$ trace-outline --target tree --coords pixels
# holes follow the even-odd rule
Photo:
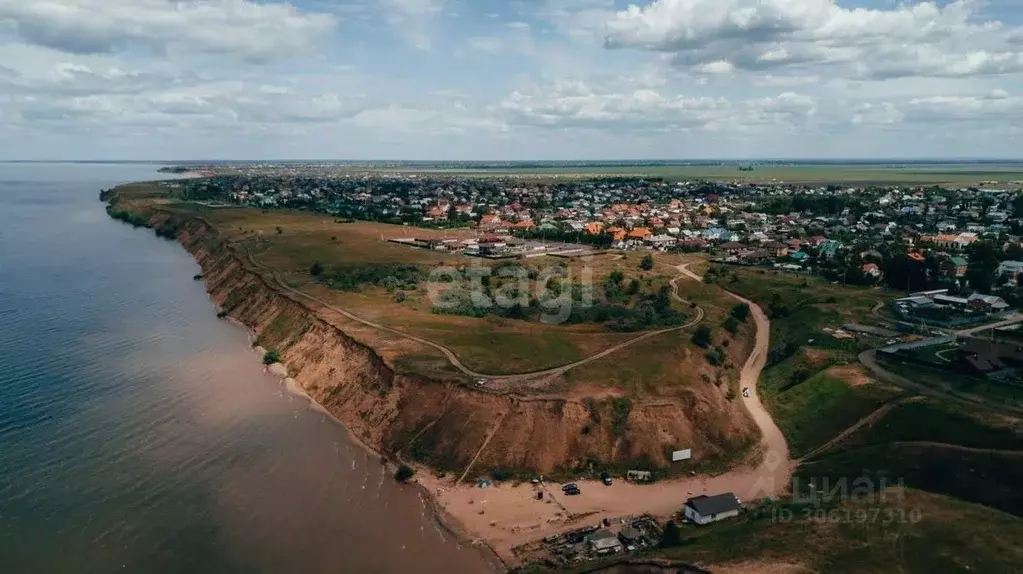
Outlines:
[[[616,268],[611,273],[609,276],[609,281],[613,283],[617,284],[621,283],[624,279],[624,274],[621,270]]]
[[[990,293],[1000,259],[998,249],[995,245],[986,241],[979,241],[968,247],[969,263],[965,277],[971,288],[982,293]]]
[[[641,269],[647,271],[653,269],[654,265],[654,260],[652,254],[646,254],[641,261],[640,266]]]
[[[641,286],[639,281],[637,279],[633,279],[629,284],[626,293],[631,296],[636,295],[639,291]]]
[[[403,482],[407,482],[414,477],[416,471],[406,464],[402,464],[396,472],[394,476],[397,481]]]
[[[694,333],[692,339],[693,343],[702,348],[706,348],[711,342],[712,333],[709,327],[705,326],[700,326]]]
[[[279,352],[275,350],[268,350],[263,357],[263,364],[268,365],[279,363],[281,359]]]
[[[740,322],[744,322],[749,317],[750,313],[750,306],[744,303],[741,303],[734,306],[731,312],[732,317],[733,317]]]
[[[681,529],[675,521],[671,520],[667,522],[659,544],[660,548],[667,548],[679,546],[683,543]]]
[[[725,321],[722,326],[728,331],[733,334],[737,332],[740,322],[733,316],[729,316]]]
[[[323,267],[318,261],[313,263],[310,269],[310,274],[315,277],[321,277],[324,271]]]

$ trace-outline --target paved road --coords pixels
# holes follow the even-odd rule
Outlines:
[[[277,287],[301,298],[313,302],[354,321],[381,331],[396,335],[433,348],[444,354],[450,364],[466,375],[475,378],[485,378],[496,383],[516,383],[541,378],[552,378],[605,357],[644,340],[663,334],[690,328],[700,323],[705,316],[702,308],[696,307],[696,316],[684,325],[658,330],[645,332],[633,338],[578,361],[548,369],[511,375],[492,374],[476,371],[466,366],[454,351],[441,343],[421,337],[366,319],[312,295],[291,287],[279,277],[275,270],[258,262],[251,251],[246,251],[247,259],[252,266],[272,278]],[[685,268],[682,275],[671,280],[672,294],[675,299],[681,302],[688,303],[679,297],[677,281],[686,276],[703,280]]]
[[[1016,324],[1023,322],[1023,314],[1015,314],[999,322],[966,329],[954,332],[956,336],[967,336],[984,331],[1003,327]]]
[[[977,398],[964,396],[954,392],[919,383],[887,370],[878,364],[876,358],[876,350],[869,350],[861,353],[858,357],[859,361],[870,370],[873,375],[885,382],[895,385],[913,393],[926,396],[950,401],[963,405],[973,407],[979,407],[1011,416],[1017,417],[1023,415],[1023,409],[1008,406]]]

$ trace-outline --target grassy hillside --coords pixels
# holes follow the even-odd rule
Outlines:
[[[826,443],[900,394],[898,390],[880,386],[866,377],[857,364],[845,367],[834,367],[819,373],[802,382],[783,391],[768,397],[767,403],[778,425],[788,440],[792,455],[797,458]]]
[[[883,478],[890,482],[902,481],[906,486],[981,504],[1023,517],[1023,492],[1018,488],[1023,482],[1023,453],[1015,454],[966,449],[961,447],[922,443],[888,443],[839,452],[802,465],[797,473],[804,482],[811,480],[820,485],[825,478],[832,484],[841,479],[851,480],[861,477],[867,477],[876,482]]]
[[[969,572],[1002,573],[1017,572],[1023,561],[1023,549],[1017,543],[1023,539],[1023,519],[991,509],[938,495],[908,489],[900,492],[889,492],[886,503],[873,500],[848,500],[820,507],[783,502],[748,514],[734,521],[703,528],[683,528],[683,545],[652,552],[649,557],[698,566],[716,572],[818,572],[832,574],[860,574],[898,572],[909,574]],[[803,519],[807,514],[824,519]]]

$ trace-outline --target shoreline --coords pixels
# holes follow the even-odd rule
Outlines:
[[[445,511],[436,498],[436,494],[417,478],[427,469],[416,468],[417,477],[405,484],[415,488],[420,492],[434,522],[454,538],[462,546],[481,551],[485,562],[497,572],[507,572],[512,568],[485,539],[473,537],[458,518]],[[336,427],[342,431],[350,442],[367,453],[375,456],[388,472],[392,480],[397,468],[392,460],[372,447],[353,433],[341,420],[309,395],[303,387],[289,375],[282,377],[272,369],[273,365],[263,365],[263,369],[266,374],[275,378],[277,382],[285,387],[285,391],[297,397],[306,399],[308,409],[323,415]],[[260,347],[255,344],[254,332],[240,321],[228,315],[223,318],[245,331],[250,344],[249,349],[261,362]],[[214,301],[214,310],[220,309]],[[482,550],[481,545],[487,550]]]
[[[513,550],[520,546],[578,526],[583,521],[649,514],[662,518],[678,513],[690,496],[732,491],[747,502],[765,496],[774,496],[787,491],[793,467],[784,438],[758,399],[756,385],[765,362],[769,333],[769,323],[760,307],[751,305],[756,326],[756,343],[742,370],[742,384],[753,389],[752,397],[740,399],[761,432],[759,453],[766,454],[761,461],[748,460],[744,464],[717,476],[695,476],[640,485],[618,481],[610,489],[595,481],[576,481],[587,491],[583,496],[559,498],[561,492],[551,493],[548,489],[540,508],[529,502],[537,500],[532,486],[500,484],[484,489],[457,483],[452,476],[437,475],[432,469],[417,464],[417,483],[425,492],[436,521],[463,544],[475,547],[481,544],[490,551],[483,554],[506,569],[520,565],[525,561]],[[180,231],[176,239],[203,269],[203,281],[209,296],[217,305],[217,294],[230,297],[240,279],[265,291],[261,301],[279,297],[281,304],[298,306],[292,313],[306,314],[332,336],[360,346],[342,329],[323,316],[314,308],[293,298],[255,271],[224,242],[227,254],[211,251],[200,242],[205,234],[219,235],[204,219],[196,217],[193,222],[200,227]],[[322,409],[362,447],[385,461],[391,461],[357,435],[357,431],[313,397],[311,390],[323,392],[322,374],[301,376],[303,382],[296,385],[311,403]],[[246,321],[262,321],[261,310],[246,306],[239,317],[225,316],[246,329],[252,343],[259,323],[250,327]],[[305,362],[300,371],[322,369],[332,360],[319,356]],[[371,348],[364,348],[370,361],[382,368],[386,367]],[[220,273],[216,280],[206,268],[209,264]],[[373,397],[356,388],[357,398],[368,399]],[[339,403],[334,408],[363,408]],[[683,268],[684,273],[694,278],[699,277]],[[230,277],[240,272],[246,278]]]
[[[794,465],[788,456],[788,448],[780,431],[761,404],[755,387],[766,359],[769,323],[758,305],[732,294],[736,299],[750,304],[757,330],[754,347],[742,369],[742,381],[754,391],[743,403],[761,431],[759,462],[750,461],[718,474],[669,479],[650,484],[633,484],[620,479],[610,488],[595,480],[575,480],[586,493],[580,497],[562,497],[558,483],[544,482],[540,487],[545,493],[539,512],[528,504],[535,501],[536,485],[527,482],[497,483],[483,490],[472,484],[454,484],[450,476],[437,477],[432,469],[416,463],[409,463],[417,472],[412,482],[421,492],[435,522],[463,545],[476,549],[487,548],[483,553],[488,564],[506,572],[523,563],[514,550],[553,534],[558,534],[602,520],[650,514],[662,522],[679,513],[688,497],[732,491],[745,502],[786,492]],[[391,473],[404,461],[389,458],[355,435],[345,423],[307,393],[295,379],[274,372],[273,365],[265,365],[264,370],[278,378],[288,391],[307,400],[309,408],[327,416],[353,442],[367,452],[377,456]],[[235,318],[226,316],[228,320],[246,330],[253,352],[258,354],[254,332]]]

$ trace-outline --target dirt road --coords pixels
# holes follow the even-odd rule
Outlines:
[[[922,384],[887,370],[877,362],[877,350],[868,350],[859,354],[858,359],[876,378],[887,383],[895,385],[916,394],[946,400],[958,404],[970,407],[978,407],[1010,416],[1018,417],[1023,415],[1023,409],[996,402],[972,395],[965,395],[954,391],[949,388],[944,388]]]
[[[768,496],[776,496],[788,491],[794,467],[785,438],[759,399],[757,383],[765,363],[769,345],[769,321],[758,305],[732,294],[736,300],[749,304],[757,329],[755,345],[741,372],[741,385],[750,389],[750,396],[741,399],[761,431],[764,457],[755,467],[741,467],[716,476],[700,476],[645,485],[632,484],[619,480],[609,487],[597,481],[576,481],[583,493],[578,496],[564,496],[556,485],[499,485],[481,489],[473,486],[452,485],[450,478],[439,479],[425,472],[420,481],[436,498],[440,507],[457,520],[469,536],[484,540],[509,564],[517,562],[512,549],[519,545],[552,534],[596,522],[600,519],[639,515],[646,512],[665,518],[679,511],[688,498],[702,494],[735,493],[741,500],[749,501]],[[687,277],[703,280],[683,266],[678,269]],[[538,488],[544,489],[544,500],[538,500],[535,495]]]
[[[699,324],[704,318],[703,308],[695,307],[696,314],[693,319],[680,326],[645,332],[633,338],[575,362],[548,369],[511,375],[500,375],[478,372],[466,366],[454,351],[443,344],[368,320],[307,293],[292,287],[278,275],[275,270],[258,262],[251,251],[246,251],[247,260],[257,270],[269,276],[274,282],[277,288],[314,303],[329,311],[337,313],[348,319],[381,331],[389,333],[433,348],[443,353],[449,363],[463,373],[474,378],[483,378],[497,385],[504,385],[544,378],[552,378],[562,375],[571,370],[598,360],[644,340],[663,334],[686,329]],[[673,298],[681,302],[688,303],[679,297],[678,292],[677,280],[685,276],[696,277],[686,270],[684,275],[677,277],[671,281]]]

